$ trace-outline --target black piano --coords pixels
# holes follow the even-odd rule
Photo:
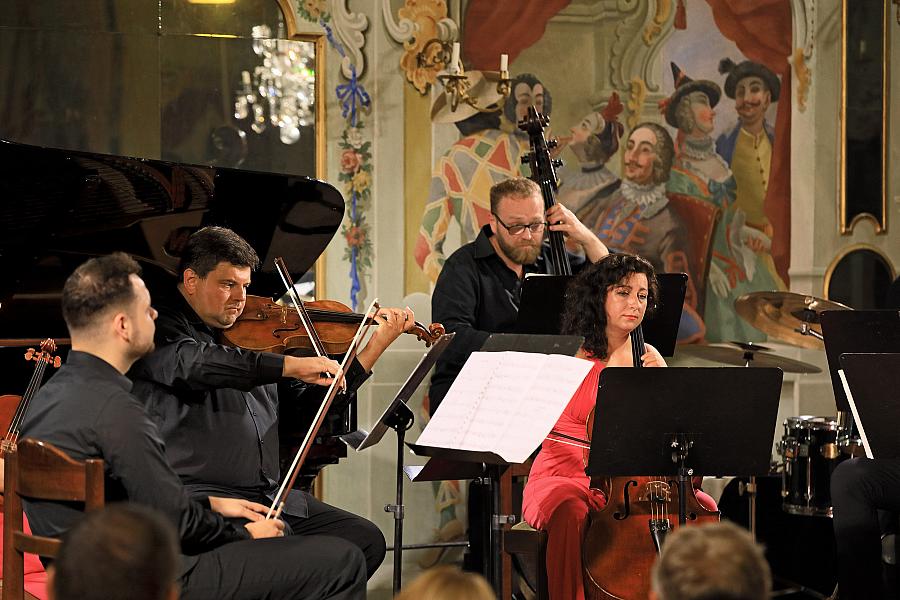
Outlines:
[[[299,139],[286,144],[278,127],[270,123],[261,133],[253,129],[252,120],[235,118],[235,98],[242,85],[242,73],[260,65],[260,31],[276,36],[285,31],[285,19],[277,0],[255,0],[223,5],[194,4],[188,0],[153,2],[107,0],[61,3],[50,0],[13,0],[0,9],[0,252],[0,394],[22,394],[33,369],[22,357],[25,349],[50,336],[64,342],[68,335],[60,314],[59,297],[63,281],[86,257],[122,250],[139,259],[150,291],[174,286],[179,251],[188,235],[202,226],[213,224],[231,227],[251,243],[264,263],[251,285],[250,294],[278,298],[285,293],[272,261],[282,255],[299,287],[314,291],[314,266],[342,222],[345,202],[335,187],[312,177],[322,147],[314,121],[299,128]],[[354,401],[331,414],[307,463],[306,486],[321,466],[346,455],[346,446],[334,436],[356,431]],[[282,439],[289,447],[295,433],[305,432],[312,414],[284,414]]]

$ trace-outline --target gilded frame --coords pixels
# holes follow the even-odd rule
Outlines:
[[[327,177],[326,110],[326,61],[325,57],[326,43],[325,33],[301,33],[298,26],[297,16],[290,0],[276,0],[276,4],[281,11],[284,19],[287,39],[294,41],[314,42],[315,46],[315,65],[316,75],[315,98],[315,178],[325,181]],[[326,256],[324,251],[315,262],[315,299],[322,299],[326,298],[325,285]]]
[[[889,152],[888,123],[890,108],[890,41],[889,34],[890,4],[884,4],[882,24],[882,71],[883,87],[882,91],[883,103],[881,136],[882,140],[881,172],[882,176],[881,202],[882,214],[881,219],[870,213],[859,213],[848,224],[847,219],[846,184],[846,119],[847,97],[847,14],[849,0],[842,0],[841,5],[841,94],[840,117],[840,170],[838,220],[841,235],[850,235],[858,222],[869,219],[873,222],[876,234],[882,235],[887,233],[888,156]]]

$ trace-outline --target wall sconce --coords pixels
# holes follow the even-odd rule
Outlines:
[[[450,42],[437,39],[432,39],[423,46],[422,50],[417,56],[417,65],[421,68],[434,68],[440,66],[448,67],[449,73],[442,73],[437,76],[444,88],[448,99],[451,112],[455,112],[461,101],[480,112],[493,112],[497,108],[479,107],[476,100],[468,95],[472,83],[466,74],[460,60],[460,43],[454,42],[451,47]],[[508,70],[508,55],[502,54],[500,58],[500,77],[497,83],[497,92],[501,97],[501,101],[505,101],[510,94],[510,80]]]

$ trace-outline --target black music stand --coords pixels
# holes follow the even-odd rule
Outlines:
[[[900,458],[900,439],[897,435],[898,424],[900,424],[900,405],[897,401],[896,392],[900,387],[900,353],[845,353],[840,356],[840,362],[851,396],[857,424],[867,455],[871,458]],[[900,346],[895,345],[894,350],[900,350]]]
[[[407,467],[405,471],[412,481],[436,481],[458,479],[479,479],[490,488],[490,525],[488,529],[488,546],[491,552],[483,554],[482,573],[491,581],[496,595],[500,597],[502,589],[501,532],[503,525],[515,522],[515,516],[501,514],[499,479],[510,463],[496,453],[489,451],[473,451],[450,448],[444,448],[407,443],[416,455],[430,457],[429,461],[422,467]],[[583,338],[578,336],[505,334],[491,334],[482,347],[480,351],[513,351],[574,356],[583,343]],[[535,450],[540,444],[539,440],[535,445]]]
[[[589,461],[586,472],[589,476],[676,475],[679,486],[679,524],[686,522],[684,501],[690,477],[694,472],[711,475],[763,475],[768,474],[772,439],[777,422],[777,411],[784,372],[776,368],[708,367],[673,367],[645,369],[607,368],[601,373]]]
[[[543,275],[527,276],[524,282],[515,331],[522,334],[544,334],[557,335],[561,333],[561,317],[564,311],[566,289],[573,276]],[[657,275],[660,292],[660,296],[655,313],[643,321],[642,326],[645,341],[654,346],[664,356],[670,357],[674,354],[679,324],[686,291],[688,276],[683,273],[661,273]]]
[[[838,372],[841,367],[840,356],[845,353],[883,353],[896,352],[900,345],[900,311],[895,310],[842,310],[826,311],[819,315],[837,410],[846,413],[851,411]]]
[[[438,358],[448,346],[455,334],[451,333],[441,336],[435,344],[422,357],[392,401],[379,418],[371,432],[358,431],[340,438],[357,451],[361,451],[378,443],[389,429],[393,429],[397,436],[396,488],[395,504],[386,504],[384,510],[393,514],[394,522],[394,552],[393,595],[398,594],[402,584],[402,553],[403,521],[405,514],[403,499],[404,449],[405,433],[414,424],[414,412],[408,407],[407,402],[427,375]]]

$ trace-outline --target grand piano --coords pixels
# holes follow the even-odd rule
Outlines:
[[[260,0],[218,5],[196,4],[187,0],[164,0],[158,3],[109,0],[61,3],[50,0],[13,0],[0,9],[0,199],[0,393],[23,393],[32,369],[21,357],[26,348],[49,336],[64,341],[68,335],[60,313],[59,301],[63,280],[87,257],[117,250],[128,252],[141,261],[150,292],[173,286],[179,253],[189,233],[209,223],[231,227],[251,243],[264,263],[252,282],[249,293],[276,298],[285,293],[272,264],[276,256],[283,257],[300,289],[314,292],[314,266],[343,220],[345,201],[334,186],[314,178],[318,145],[315,122],[300,128],[299,143],[284,144],[276,126],[257,133],[248,120],[236,119],[232,107],[244,73],[259,64],[259,31],[284,32],[283,2]],[[354,401],[330,414],[309,460],[300,485],[309,485],[319,468],[346,455],[346,446],[335,437],[356,430]],[[312,414],[294,413],[282,417],[282,439],[287,455],[295,434],[306,430]]]

